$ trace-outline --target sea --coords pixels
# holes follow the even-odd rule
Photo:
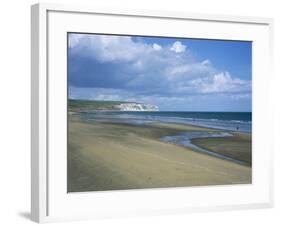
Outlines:
[[[183,112],[175,111],[177,112],[167,111],[154,111],[152,112],[146,111],[95,111],[93,112],[85,112],[81,113],[86,120],[103,121],[107,121],[122,122],[134,124],[147,124],[155,122],[174,123],[184,124],[191,125],[200,126],[209,128],[220,129],[232,132],[234,131],[239,132],[251,133],[252,129],[252,112]]]
[[[82,118],[87,121],[126,123],[137,125],[146,125],[157,122],[170,123],[174,123],[199,126],[216,129],[220,129],[216,132],[202,131],[188,131],[169,136],[165,136],[160,138],[161,141],[171,143],[190,148],[195,151],[211,155],[223,159],[235,162],[241,164],[249,164],[242,161],[211,151],[195,145],[192,143],[192,139],[198,138],[221,137],[226,137],[233,136],[232,132],[241,132],[251,134],[252,128],[252,112],[186,112],[156,111],[152,112],[144,111],[96,111],[88,112],[89,111],[81,113]]]

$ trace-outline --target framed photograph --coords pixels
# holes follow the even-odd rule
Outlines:
[[[260,18],[191,14],[180,12],[163,12],[132,10],[114,10],[46,4],[32,5],[32,144],[31,157],[32,189],[31,214],[34,221],[41,222],[141,215],[183,213],[194,211],[205,211],[271,207],[273,202],[272,185],[272,108],[270,98],[272,39],[272,19]]]

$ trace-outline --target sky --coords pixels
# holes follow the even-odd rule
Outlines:
[[[157,105],[161,111],[227,111],[252,112],[252,43],[244,41],[235,41],[158,37],[128,36],[68,33],[68,82],[69,98],[74,99],[105,100],[113,100],[134,102]]]

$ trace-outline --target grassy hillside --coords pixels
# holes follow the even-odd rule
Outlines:
[[[123,103],[127,103],[129,102],[113,101],[105,101],[87,100],[79,100],[69,99],[68,101],[68,105],[69,111],[75,111],[94,110],[118,110],[115,106]]]

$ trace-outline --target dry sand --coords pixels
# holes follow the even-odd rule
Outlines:
[[[240,165],[236,163],[193,151],[187,148],[160,141],[159,137],[175,133],[182,130],[200,130],[203,128],[190,126],[182,126],[170,124],[162,124],[150,126],[137,126],[121,124],[99,123],[86,123],[74,118],[69,120],[68,153],[68,192],[93,191],[150,188],[175,187],[190,186],[240,184],[251,183],[251,167]]]

